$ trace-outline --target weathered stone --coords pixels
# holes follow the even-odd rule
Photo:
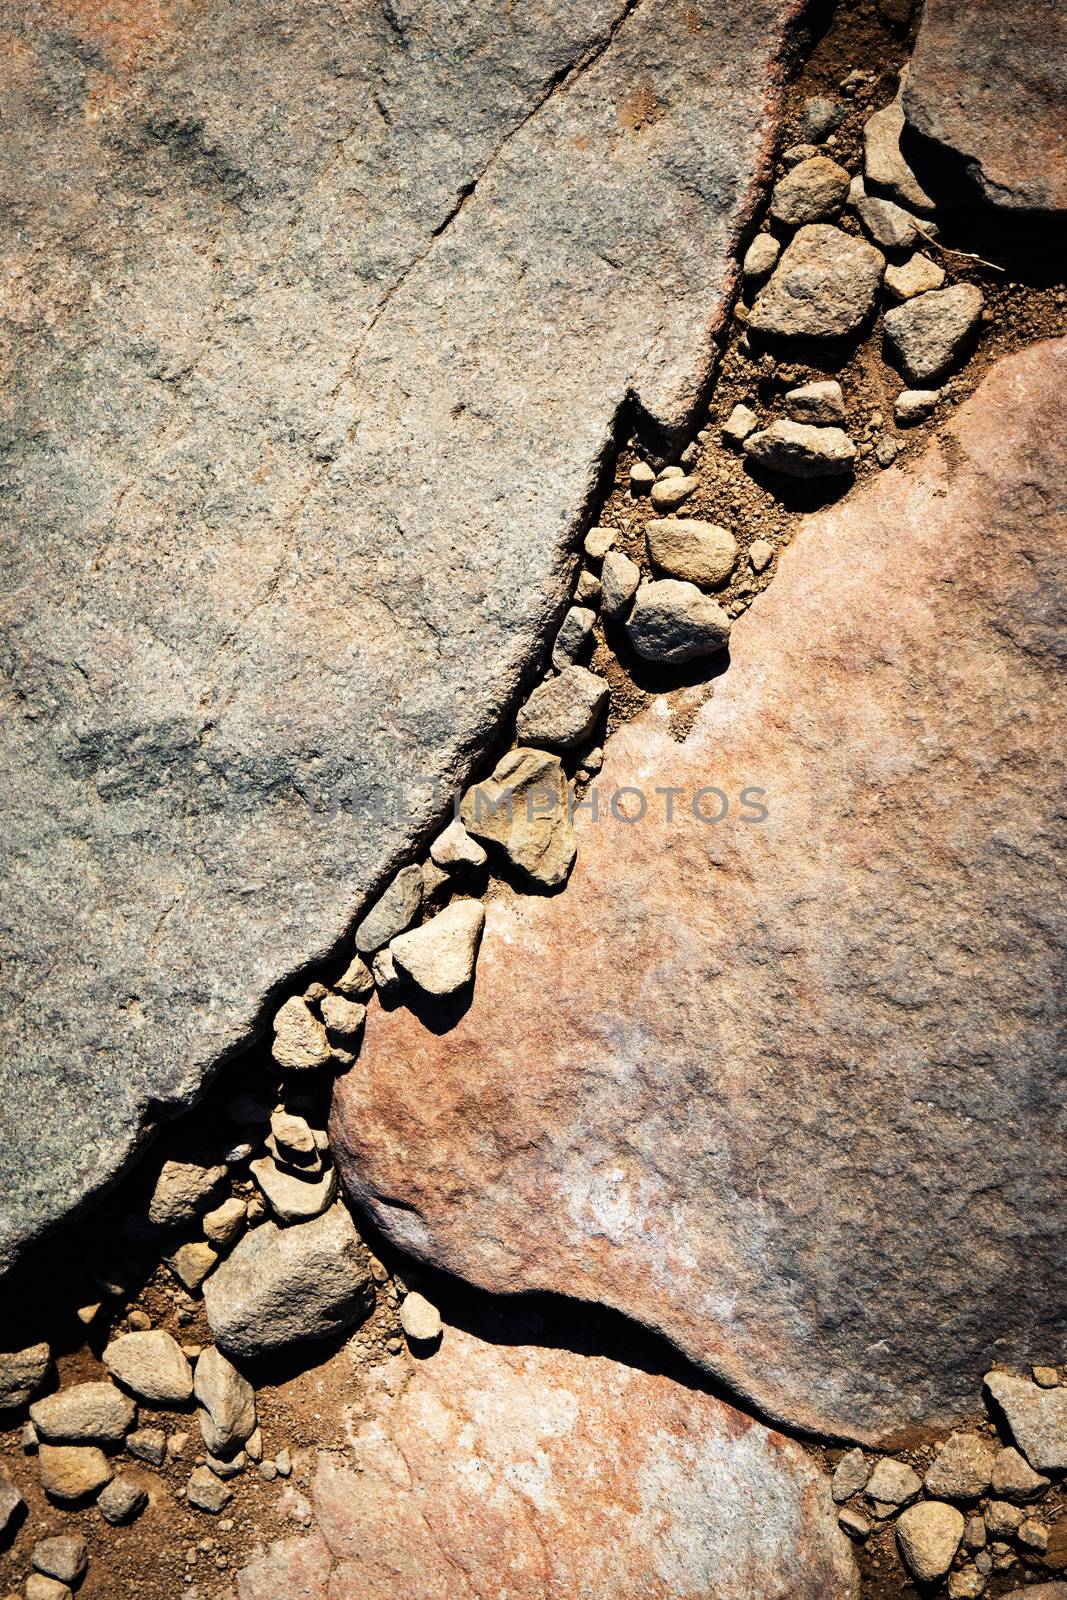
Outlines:
[[[805,224],[831,220],[841,213],[848,197],[850,181],[849,173],[837,163],[822,155],[815,155],[798,163],[774,185],[769,208],[770,215],[786,227],[798,227]]]
[[[640,585],[626,628],[630,641],[637,653],[645,659],[675,665],[716,653],[726,647],[730,630],[730,619],[720,606],[693,584],[673,579],[662,579]]]
[[[1022,1451],[1032,1468],[1039,1472],[1067,1470],[1067,1388],[1043,1389],[1026,1379],[1001,1372],[987,1372],[984,1386],[1005,1417],[1015,1445]]]
[[[580,848],[573,880],[559,900],[501,894],[490,902],[471,1008],[440,1038],[408,1011],[372,1011],[358,1069],[335,1084],[330,1136],[352,1194],[400,1249],[498,1292],[549,1290],[614,1306],[655,1328],[766,1411],[818,1431],[874,1441],[971,1414],[985,1369],[1063,1347],[1065,1148],[1051,1108],[1057,1105],[1059,1018],[1050,999],[1063,963],[1062,865],[1048,823],[1059,802],[1062,589],[1055,574],[1067,529],[1066,340],[1000,362],[920,456],[803,524],[779,558],[775,580],[733,631],[730,664],[680,743],[660,703],[607,740],[600,789],[638,784],[650,803],[642,824],[575,813]],[[720,826],[696,819],[692,800],[712,780],[730,800]],[[684,787],[669,824],[656,784]],[[739,794],[756,783],[767,815],[760,816]],[[713,795],[699,814],[722,815]]]
[[[922,1480],[908,1464],[891,1457],[885,1457],[876,1462],[868,1478],[866,1493],[873,1501],[892,1506],[902,1506],[914,1499],[922,1490]]]
[[[461,817],[469,833],[500,850],[517,870],[547,888],[559,887],[566,880],[574,861],[576,848],[568,814],[566,778],[557,756],[533,749],[517,749],[501,759],[491,776],[469,789],[461,804]]]
[[[893,356],[905,376],[914,384],[927,386],[958,364],[969,351],[975,340],[983,308],[983,295],[975,285],[957,284],[948,288],[921,294],[888,311],[883,320],[884,331]]]
[[[910,300],[917,295],[941,288],[945,280],[945,273],[943,268],[922,252],[917,252],[901,264],[889,264],[884,275],[884,282],[887,292],[894,301]]]
[[[199,1416],[201,1430],[207,1450],[214,1456],[226,1456],[245,1443],[256,1428],[255,1394],[251,1385],[228,1359],[216,1347],[210,1347],[198,1357],[194,1373],[194,1394],[201,1408]]]
[[[935,408],[940,398],[940,390],[920,389],[909,389],[901,392],[895,403],[894,416],[898,426],[909,426],[925,420]]]
[[[336,1196],[336,1170],[331,1166],[320,1168],[313,1174],[303,1175],[282,1167],[268,1155],[250,1162],[250,1172],[281,1224],[304,1222],[321,1214],[332,1204]]]
[[[345,1419],[358,1468],[328,1451],[319,1454],[312,1480],[313,1529],[301,1540],[283,1540],[247,1567],[236,1580],[239,1600],[318,1600],[326,1592],[363,1600],[456,1600],[463,1593],[489,1600],[567,1600],[582,1595],[618,1600],[695,1596],[724,1600],[788,1595],[790,1600],[858,1600],[859,1579],[819,1471],[800,1447],[699,1390],[598,1355],[480,1338],[450,1326],[445,1359],[422,1362],[411,1372],[404,1357],[393,1357],[376,1370],[364,1402]]]
[[[721,430],[723,441],[733,446],[740,446],[744,441],[758,426],[758,417],[752,409],[742,403],[735,404]]]
[[[218,1253],[206,1241],[189,1241],[164,1257],[167,1264],[186,1290],[193,1294],[198,1291],[218,1260]]]
[[[993,1539],[1007,1539],[1012,1537],[1022,1522],[1025,1514],[1019,1507],[1009,1502],[990,1498],[984,1507],[983,1518],[987,1532]]]
[[[520,709],[516,722],[516,737],[525,744],[552,749],[573,749],[589,738],[608,700],[609,688],[607,680],[581,666],[568,666],[559,675],[540,684]]]
[[[819,380],[802,385],[787,392],[784,399],[787,414],[792,420],[803,423],[822,426],[830,426],[845,423],[845,407],[840,383],[834,380]]]
[[[840,1505],[865,1488],[870,1470],[862,1450],[855,1448],[844,1454],[835,1469],[831,1485],[832,1499]]]
[[[271,1053],[278,1066],[287,1071],[315,1071],[328,1064],[330,1057],[330,1046],[324,1025],[311,1011],[306,1001],[301,996],[292,996],[280,1007],[273,1020],[274,1037]]]
[[[396,965],[424,992],[436,996],[450,995],[471,983],[484,924],[484,911],[480,901],[461,898],[413,931],[394,940],[390,946]]]
[[[442,832],[430,847],[430,854],[433,861],[448,873],[467,869],[478,870],[486,864],[487,854],[484,848],[468,834],[459,818],[454,818],[447,828]]]
[[[314,1220],[282,1229],[268,1221],[245,1236],[205,1285],[204,1300],[208,1321],[219,1346],[236,1359],[248,1359],[301,1342],[325,1339],[361,1321],[373,1303],[373,1286],[363,1247],[347,1209],[339,1202]]]
[[[114,1526],[123,1526],[135,1520],[147,1506],[149,1497],[144,1485],[127,1476],[118,1475],[101,1491],[97,1501],[97,1508],[105,1521]]]
[[[842,124],[847,114],[846,106],[822,96],[814,96],[805,100],[802,112],[804,138],[817,145],[821,143]]]
[[[883,251],[899,253],[914,247],[921,235],[914,217],[894,202],[880,197],[866,195],[857,201],[855,208],[865,231],[874,243]]]
[[[11,17],[4,126],[18,129],[6,191],[4,256],[35,310],[11,324],[7,356],[11,531],[2,616],[15,714],[4,720],[2,880],[8,885],[0,1057],[6,1135],[0,1147],[0,1262],[108,1181],[153,1123],[196,1099],[208,1071],[258,1034],[265,995],[336,945],[355,915],[439,819],[435,795],[464,785],[549,637],[572,577],[572,553],[620,414],[636,400],[655,426],[677,438],[700,404],[734,293],[737,257],[769,171],[799,4],[662,0],[653,25],[626,0],[550,0],[539,6],[473,5],[411,17],[377,3],[238,7],[212,0],[193,26],[169,11],[144,49],[91,7],[63,17],[61,45],[29,10]],[[414,785],[407,808],[394,804],[397,781]]]
[[[938,1452],[924,1479],[924,1486],[930,1497],[958,1501],[976,1500],[989,1489],[997,1450],[992,1441],[979,1434],[952,1433]]]
[[[1002,1600],[1067,1600],[1067,1581],[1051,1581],[1053,1582],[1035,1584],[1014,1590],[1004,1596]]]
[[[1064,136],[1067,101],[1067,27],[1061,8],[1035,0],[986,0],[973,11],[954,0],[926,0],[904,94],[903,109],[910,127],[960,156],[986,203],[1013,211],[1067,212],[1067,151]]]
[[[219,1251],[225,1251],[232,1245],[244,1230],[247,1219],[246,1205],[244,1201],[234,1196],[224,1201],[220,1206],[205,1214],[202,1223],[206,1239]]]
[[[802,478],[814,478],[847,474],[853,470],[857,449],[848,434],[838,427],[819,427],[780,418],[775,420],[765,429],[750,436],[745,445],[745,455],[758,465],[779,473]]]
[[[870,244],[829,225],[815,224],[801,228],[787,247],[767,284],[757,297],[750,312],[750,326],[759,333],[782,339],[813,338],[847,338],[858,332],[873,311],[885,263],[883,255]]]
[[[918,179],[901,148],[901,139],[904,129],[904,112],[898,97],[891,105],[871,116],[864,128],[864,171],[866,180],[872,187],[886,191],[897,202],[923,216],[934,212],[935,204]]]
[[[1049,1486],[1050,1480],[1042,1474],[1036,1473],[1019,1451],[1012,1447],[1006,1447],[997,1453],[992,1467],[991,1484],[994,1494],[1001,1498],[1021,1502],[1026,1502],[1040,1497]]]
[[[0,1535],[6,1534],[23,1510],[25,1501],[13,1482],[5,1475],[0,1472]]]
[[[617,529],[607,526],[596,525],[589,530],[583,542],[583,548],[586,556],[593,562],[601,561],[616,539]]]
[[[985,1591],[987,1580],[974,1565],[959,1568],[949,1573],[946,1582],[947,1593],[950,1600],[977,1600]]]
[[[675,510],[698,488],[698,479],[683,474],[679,476],[665,477],[654,484],[650,494],[653,508],[662,515]]]
[[[330,993],[326,995],[320,1005],[321,1015],[328,1034],[331,1039],[349,1040],[358,1037],[362,1030],[365,1019],[365,1006],[342,995]]]
[[[907,1508],[896,1521],[895,1530],[898,1547],[908,1569],[919,1581],[930,1582],[942,1577],[948,1571],[962,1538],[964,1523],[963,1515],[955,1508],[942,1502],[930,1500]]]
[[[849,1537],[861,1541],[866,1539],[871,1531],[871,1522],[858,1508],[845,1506],[838,1516],[838,1524]]]
[[[31,1559],[35,1570],[71,1586],[76,1585],[88,1569],[88,1550],[85,1540],[77,1535],[54,1535],[41,1540],[34,1546]]]
[[[604,616],[612,620],[625,620],[640,583],[641,574],[638,565],[623,553],[612,551],[605,558],[602,570],[601,583],[602,587],[601,604]]]
[[[746,281],[752,283],[762,282],[773,271],[781,252],[781,243],[771,233],[761,233],[756,235],[745,254],[742,264],[742,272]]]
[[[347,998],[359,1001],[366,1001],[374,991],[373,978],[369,968],[360,955],[355,955],[343,973],[336,981],[334,986],[336,990]]]
[[[143,1428],[130,1433],[126,1438],[125,1447],[129,1454],[154,1466],[161,1466],[165,1458],[166,1448],[166,1436],[161,1428]]]
[[[1044,1554],[1048,1548],[1049,1532],[1048,1525],[1035,1518],[1028,1517],[1019,1526],[1016,1532],[1016,1539],[1021,1546],[1037,1554]]]
[[[769,565],[774,555],[774,547],[769,541],[762,539],[755,539],[748,549],[748,559],[753,571],[758,574],[763,572]]]
[[[552,664],[558,671],[575,662],[590,649],[592,632],[595,622],[595,613],[587,607],[571,606],[565,614],[552,650]]]
[[[630,479],[631,493],[635,496],[649,493],[656,478],[655,470],[647,462],[639,461],[634,463],[630,470]]]
[[[139,1398],[160,1405],[184,1405],[193,1395],[193,1374],[189,1363],[175,1339],[163,1329],[121,1334],[106,1345],[103,1355],[104,1364],[115,1379]]]
[[[23,1592],[24,1600],[70,1600],[73,1592],[69,1586],[44,1574],[34,1573],[27,1578]]]
[[[233,1498],[233,1490],[213,1473],[207,1465],[195,1467],[187,1483],[186,1497],[187,1503],[197,1509],[216,1515],[224,1509]]]
[[[1059,1373],[1056,1367],[1041,1365],[1034,1365],[1031,1370],[1033,1379],[1040,1387],[1047,1388],[1059,1387],[1060,1382]]]
[[[421,871],[417,865],[408,865],[401,870],[356,929],[355,940],[357,951],[362,955],[370,955],[386,944],[397,934],[405,930],[418,914],[422,903],[422,884]]]
[[[62,1504],[79,1502],[95,1495],[112,1478],[112,1469],[102,1450],[95,1445],[83,1446],[41,1444],[38,1461],[42,1485],[49,1497]]]
[[[646,526],[646,537],[649,556],[654,564],[672,577],[705,587],[718,587],[727,581],[736,566],[738,555],[737,541],[729,531],[717,525],[696,519],[673,518],[669,519],[652,519]]]
[[[442,1332],[442,1321],[439,1310],[420,1293],[412,1292],[406,1296],[401,1306],[400,1317],[402,1327],[408,1340],[417,1345],[424,1345],[440,1339]]]
[[[16,1351],[0,1352],[0,1410],[17,1407],[25,1404],[43,1383],[51,1363],[51,1353],[48,1343],[41,1342]]]
[[[61,1442],[99,1441],[117,1443],[131,1430],[136,1419],[136,1405],[109,1381],[78,1383],[31,1404],[30,1415],[39,1435],[47,1440]]]
[[[228,1177],[226,1165],[217,1162],[176,1159],[167,1159],[163,1164],[149,1202],[148,1220],[159,1227],[189,1226],[220,1197]]]

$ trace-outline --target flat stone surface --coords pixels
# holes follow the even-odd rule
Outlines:
[[[922,456],[805,523],[781,557],[774,582],[733,630],[730,663],[683,743],[673,742],[661,702],[605,745],[599,820],[577,813],[577,866],[563,896],[491,900],[471,1009],[440,1037],[407,1011],[370,1010],[362,1056],[336,1087],[330,1135],[352,1192],[400,1247],[496,1291],[546,1289],[615,1306],[656,1329],[771,1414],[817,1429],[888,1442],[913,1420],[948,1424],[976,1413],[985,1370],[1064,1348],[1064,1138],[1055,1123],[1057,1000],[1064,928],[1054,827],[1061,784],[1062,594],[1056,575],[1067,531],[1066,341],[1044,343],[998,365]],[[619,820],[606,802],[620,784],[642,787],[650,813],[640,826]],[[710,782],[727,794],[731,811],[719,827],[694,820],[692,802]],[[767,821],[746,825],[740,792],[762,788]],[[656,785],[681,786],[671,826]]]
[[[412,1368],[400,1357],[375,1369],[369,1394],[350,1424],[351,1463],[338,1453],[320,1454],[311,1492],[313,1527],[306,1537],[282,1541],[237,1576],[238,1600],[396,1600],[568,1600],[587,1594],[602,1600],[753,1600],[851,1600],[860,1592],[851,1552],[837,1527],[827,1484],[802,1448],[701,1392],[598,1355],[486,1341],[448,1326],[440,1354]]]
[[[904,113],[909,127],[960,155],[986,202],[1015,211],[1067,212],[1067,20],[1062,7],[1044,0],[986,0],[978,7],[961,0],[926,0],[903,98]]]
[[[5,345],[5,550],[0,607],[6,689],[0,785],[5,912],[0,940],[0,1264],[111,1178],[150,1124],[192,1100],[210,1069],[265,1025],[264,996],[336,943],[408,855],[439,806],[427,777],[462,783],[547,643],[571,581],[572,557],[620,409],[633,397],[655,423],[676,430],[697,406],[735,281],[734,253],[768,174],[795,0],[549,0],[535,6],[280,3],[142,6],[63,10],[36,3],[5,17],[3,250],[19,293]],[[411,783],[408,810],[392,805],[396,783]]]

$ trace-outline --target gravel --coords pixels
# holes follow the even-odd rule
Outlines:
[[[274,1037],[271,1054],[277,1066],[288,1071],[314,1071],[326,1066],[330,1059],[330,1046],[324,1025],[314,1016],[303,997],[293,996],[280,1007],[273,1020]]]
[[[419,1292],[411,1292],[405,1297],[400,1310],[400,1322],[406,1337],[412,1345],[423,1346],[441,1339],[443,1325],[439,1310]]]
[[[72,1586],[76,1585],[88,1569],[89,1559],[88,1548],[84,1539],[76,1535],[57,1535],[40,1540],[34,1547],[31,1558],[34,1570]]]
[[[875,114],[867,122],[864,129],[864,170],[866,182],[873,188],[884,190],[900,204],[923,215],[931,215],[935,209],[934,202],[922,187],[901,151],[900,140],[904,125],[903,110],[898,100]]]
[[[777,419],[766,429],[753,435],[746,441],[745,454],[752,462],[781,474],[806,479],[847,474],[852,471],[856,457],[856,448],[850,437],[841,428],[812,426],[785,419]]]
[[[740,446],[744,441],[758,426],[758,417],[750,407],[742,403],[737,403],[733,407],[721,430],[722,439],[727,445]]]
[[[699,519],[651,519],[646,528],[647,552],[654,565],[672,577],[702,586],[714,588],[726,582],[736,566],[739,552],[736,540],[729,530]]]
[[[894,415],[897,426],[910,426],[925,420],[934,410],[940,398],[940,389],[908,389],[901,392],[895,403]]]
[[[802,385],[787,392],[784,398],[786,412],[791,419],[798,422],[823,426],[844,424],[846,415],[841,384],[835,380],[817,380]]]
[[[461,804],[461,817],[470,834],[498,849],[523,876],[549,889],[565,882],[575,858],[576,844],[568,816],[566,778],[558,757],[542,750],[521,748],[505,754],[490,777],[468,789]]]
[[[945,280],[945,270],[923,252],[916,252],[903,263],[888,265],[884,276],[885,287],[890,298],[897,302],[912,299],[917,295],[942,288]]]
[[[608,700],[609,686],[607,680],[581,666],[569,666],[558,675],[540,684],[519,711],[516,722],[517,737],[523,743],[551,749],[573,749],[585,741],[592,732]]]
[[[845,1453],[836,1466],[831,1482],[831,1493],[835,1503],[842,1504],[865,1488],[869,1474],[868,1464],[862,1450],[858,1446]]]
[[[233,1498],[233,1490],[215,1476],[206,1465],[195,1468],[188,1481],[186,1494],[187,1504],[211,1514],[219,1514]]]
[[[189,1363],[175,1339],[163,1329],[121,1334],[106,1346],[103,1353],[104,1364],[115,1379],[141,1399],[158,1405],[183,1405],[193,1397],[193,1374]]]
[[[998,1451],[992,1467],[991,1484],[994,1494],[1001,1498],[1024,1503],[1040,1497],[1049,1486],[1051,1479],[1034,1471],[1019,1451],[1010,1446]]]
[[[843,210],[849,194],[850,176],[840,165],[823,155],[814,155],[796,164],[773,188],[769,209],[771,217],[783,226],[792,227],[833,219]]]
[[[167,1159],[163,1163],[149,1203],[148,1218],[153,1225],[167,1228],[193,1225],[219,1198],[228,1178],[225,1164],[206,1159],[200,1160]]]
[[[693,584],[671,578],[641,584],[627,626],[628,637],[638,655],[648,660],[675,665],[716,653],[725,647],[729,639],[730,619],[720,606]]]
[[[640,582],[640,570],[636,563],[623,553],[612,551],[604,559],[601,576],[601,606],[604,616],[612,620],[623,619],[628,612],[635,596]]]
[[[40,1437],[54,1442],[75,1443],[92,1441],[119,1443],[134,1426],[136,1419],[136,1407],[133,1401],[108,1381],[94,1381],[77,1384],[46,1397],[30,1405],[30,1416]]]
[[[755,331],[774,338],[840,339],[856,334],[873,311],[885,263],[882,254],[870,244],[829,225],[817,224],[801,228],[786,248],[772,276],[753,304],[748,324]]]
[[[664,476],[655,483],[651,491],[651,501],[654,509],[661,513],[668,513],[677,509],[698,488],[698,478],[684,474]]]
[[[306,1176],[284,1169],[269,1155],[250,1162],[251,1175],[266,1198],[275,1217],[284,1225],[305,1222],[322,1214],[335,1200],[337,1189],[336,1168],[329,1166]]]
[[[483,846],[470,836],[459,818],[455,818],[430,846],[430,858],[447,872],[458,872],[466,869],[475,870],[484,867],[487,861],[487,854]]]
[[[973,345],[981,319],[984,301],[981,291],[972,284],[958,284],[949,288],[920,294],[887,312],[883,322],[887,343],[894,362],[913,385],[926,386],[938,379],[960,362]]]
[[[865,232],[880,249],[899,254],[914,248],[922,235],[914,217],[906,210],[892,201],[878,196],[865,195],[855,201],[855,208]]]
[[[0,1473],[0,1535],[4,1535],[21,1512],[25,1504],[23,1497],[9,1478]]]
[[[1026,1379],[999,1372],[988,1372],[984,1379],[986,1390],[1003,1414],[1014,1442],[1034,1469],[1040,1472],[1067,1470],[1067,1388],[1045,1389]]]
[[[106,1522],[115,1526],[125,1525],[136,1519],[148,1505],[148,1493],[144,1487],[129,1477],[118,1475],[102,1490],[97,1501],[97,1507]]]
[[[990,1440],[978,1434],[953,1432],[945,1441],[925,1475],[924,1486],[929,1496],[954,1501],[969,1501],[978,1499],[989,1487],[997,1449]]]
[[[587,648],[595,621],[595,613],[587,607],[572,606],[565,615],[553,648],[552,665],[558,670],[577,661]]]

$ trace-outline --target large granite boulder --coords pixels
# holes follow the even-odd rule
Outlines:
[[[860,1588],[848,1542],[838,1529],[828,1484],[802,1448],[705,1393],[603,1356],[493,1341],[448,1326],[440,1354],[412,1370],[400,1356],[374,1371],[373,1385],[351,1423],[352,1464],[337,1452],[320,1453],[311,1491],[313,1523],[309,1534],[278,1542],[237,1577],[238,1600],[457,1600],[571,1600],[582,1594],[605,1600],[753,1600],[855,1600]]]
[[[192,1099],[212,1066],[255,1036],[271,989],[331,948],[440,810],[433,785],[461,779],[534,667],[565,598],[577,535],[624,406],[670,432],[684,420],[707,378],[735,279],[734,252],[766,177],[796,0],[557,0],[535,5],[284,1],[64,8],[32,3],[5,16],[1,209],[7,277],[2,446],[6,531],[0,600],[6,686],[0,758],[0,1016],[0,1263],[111,1177],[148,1128]]]
[[[432,1032],[408,1010],[370,1011],[361,1057],[336,1088],[331,1134],[348,1187],[405,1250],[497,1291],[548,1289],[618,1307],[659,1331],[765,1411],[792,1424],[871,1441],[892,1439],[913,1422],[947,1423],[975,1408],[989,1364],[1054,1360],[1067,1327],[1064,1232],[1067,1159],[1055,1041],[1063,1023],[1062,783],[1067,340],[1002,361],[920,458],[804,523],[772,584],[732,633],[731,662],[682,743],[674,742],[665,700],[607,741],[597,818],[577,813],[578,864],[557,900],[502,894],[489,902],[472,1006],[448,1033]]]
[[[903,98],[904,117],[909,127],[957,154],[986,202],[1018,212],[1067,213],[1067,20],[1062,5],[1036,0],[926,0]]]

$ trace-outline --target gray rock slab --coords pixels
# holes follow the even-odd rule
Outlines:
[[[552,634],[571,579],[573,549],[622,408],[672,432],[692,413],[713,362],[736,272],[733,256],[768,174],[795,0],[549,0],[537,7],[293,3],[240,7],[180,0],[137,44],[87,9],[59,21],[33,7],[12,16],[0,209],[11,275],[21,285],[4,352],[4,550],[0,601],[5,692],[0,769],[2,920],[0,924],[0,1272],[32,1240],[108,1182],[151,1127],[190,1103],[213,1068],[263,1030],[267,995],[340,941],[443,810],[430,780],[462,784]]]

